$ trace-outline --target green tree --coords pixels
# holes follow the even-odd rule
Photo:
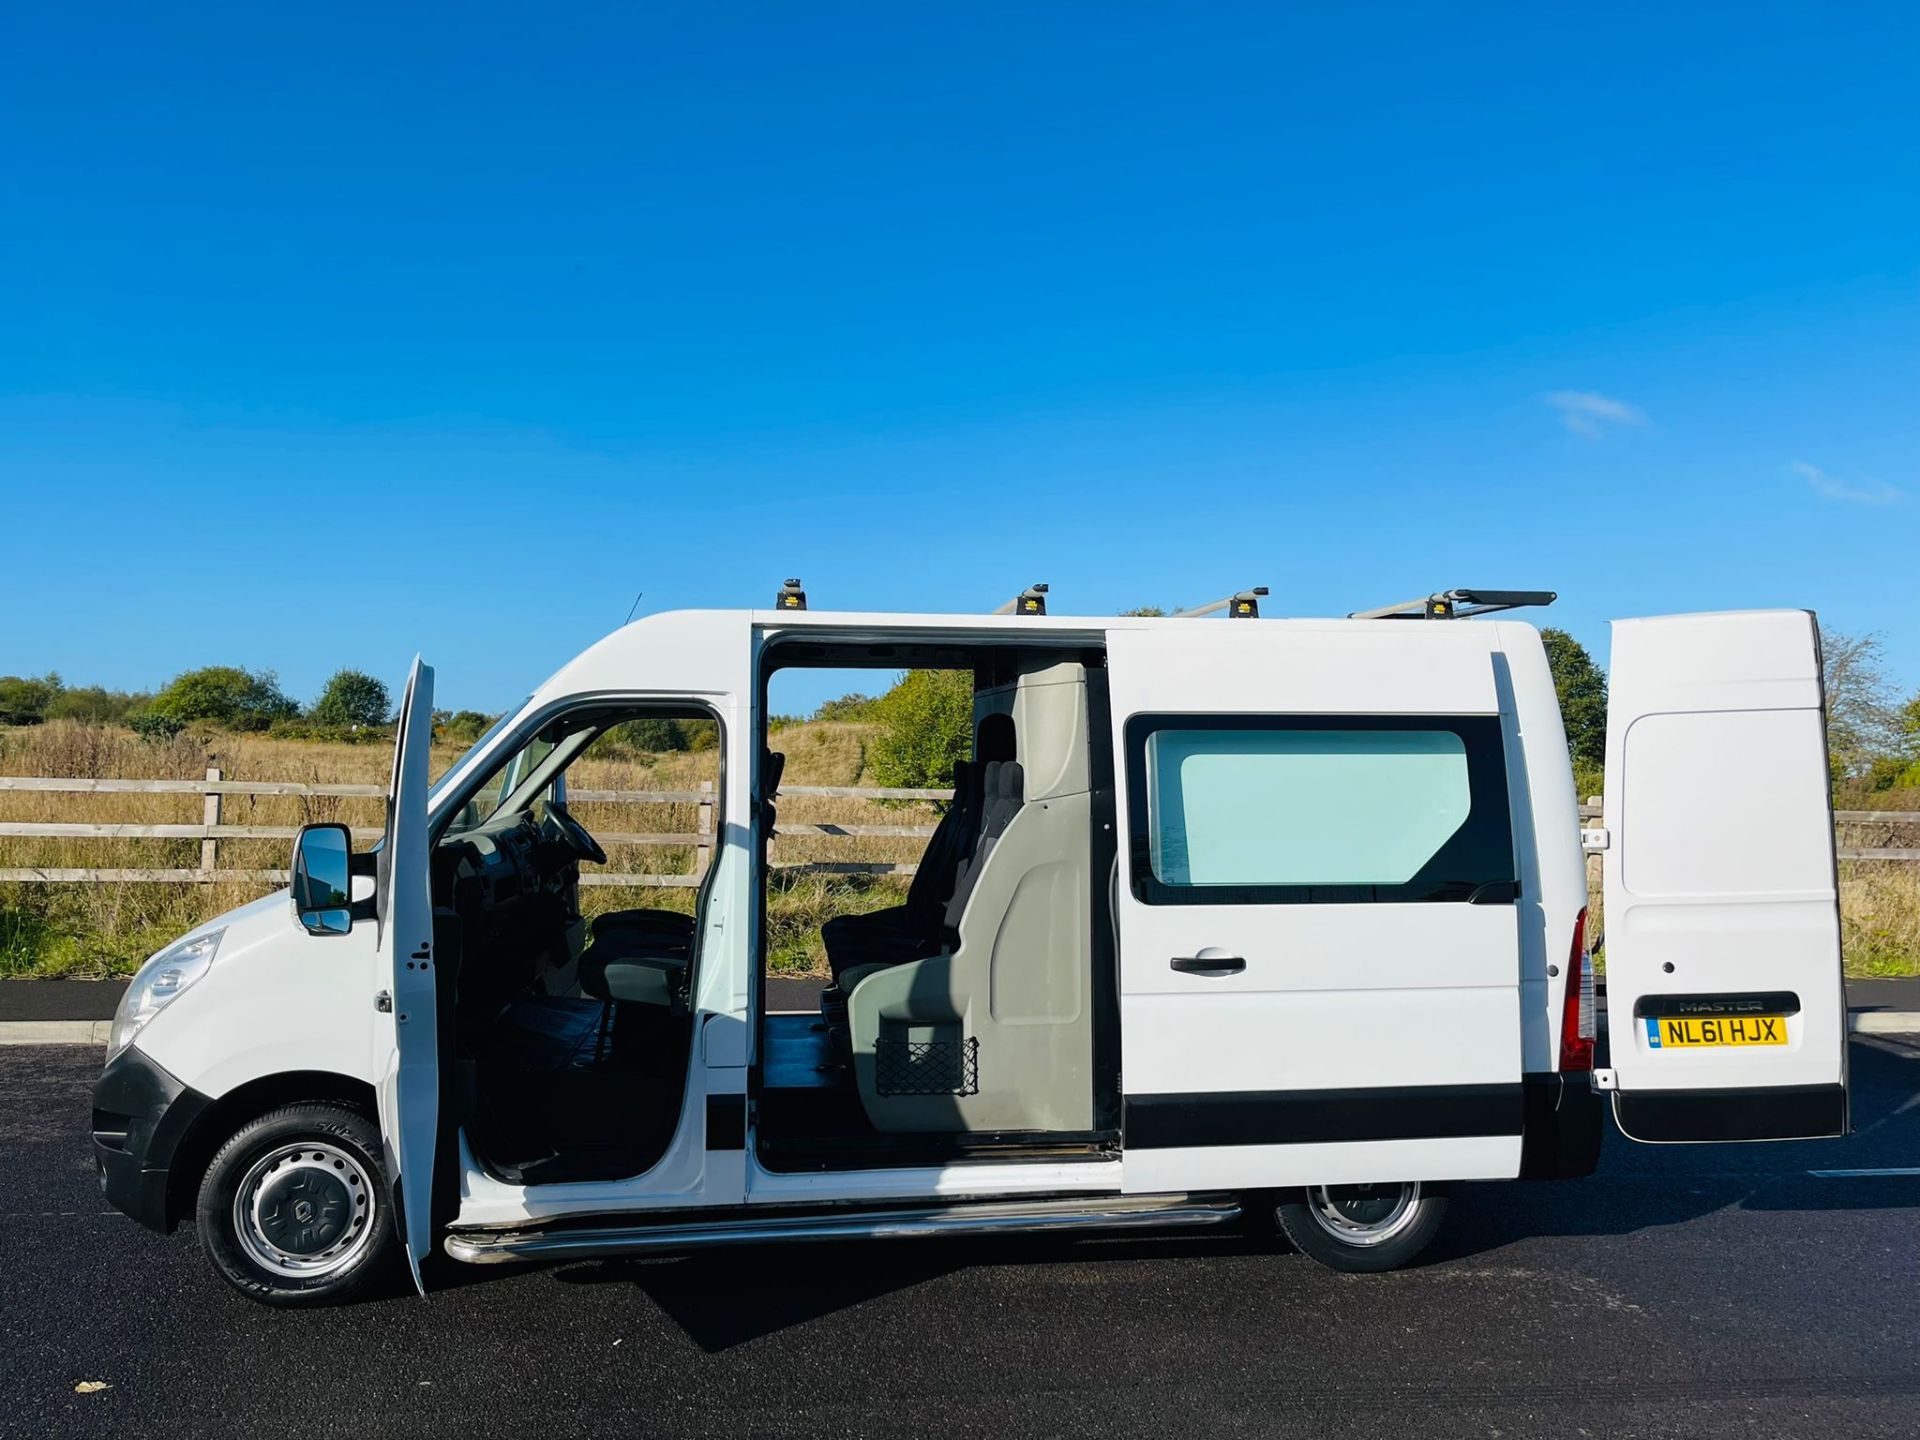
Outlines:
[[[71,719],[95,722],[125,722],[131,714],[147,705],[152,697],[146,694],[117,691],[100,686],[64,687],[47,706],[46,715],[48,719]]]
[[[0,675],[0,724],[13,725],[38,724],[48,717],[49,709],[64,688],[59,675],[51,673],[41,678]]]
[[[1160,606],[1147,605],[1119,612],[1120,617],[1157,618],[1165,616],[1167,612]]]
[[[1881,638],[1876,634],[1853,636],[1822,629],[1820,639],[1827,718],[1828,754],[1835,782],[1874,776],[1903,752],[1900,709],[1883,669]]]
[[[919,669],[908,671],[875,705],[875,717],[884,727],[869,749],[869,763],[877,783],[887,787],[944,787],[952,784],[954,762],[967,758],[971,747],[973,712],[973,679],[968,671]]]
[[[1920,788],[1920,692],[1894,710],[1893,721],[1896,748],[1875,765],[1871,778],[1872,786],[1877,790]]]
[[[1577,769],[1596,771],[1604,767],[1607,705],[1607,678],[1584,647],[1566,631],[1547,626],[1541,632],[1565,727],[1570,756]]]
[[[387,686],[376,677],[351,669],[340,669],[330,678],[309,713],[310,720],[319,725],[373,727],[384,726],[392,717],[392,702]]]
[[[178,722],[204,722],[235,730],[263,730],[275,721],[297,717],[298,705],[283,694],[272,671],[251,672],[240,667],[212,666],[180,673],[154,697],[146,712]]]

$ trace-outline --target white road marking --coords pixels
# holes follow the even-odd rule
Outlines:
[[[1806,1173],[1817,1178],[1868,1178],[1891,1177],[1920,1177],[1920,1167],[1890,1167],[1886,1168],[1859,1168],[1812,1170]]]

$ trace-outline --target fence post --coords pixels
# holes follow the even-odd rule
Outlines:
[[[703,878],[712,862],[712,839],[714,832],[714,781],[707,780],[701,782],[702,799],[698,802],[696,831],[702,838],[697,846],[694,873],[698,877]]]
[[[205,794],[203,805],[203,824],[215,827],[221,823],[223,795],[216,791]],[[210,875],[217,867],[217,840],[210,836],[201,839],[200,868],[203,873]],[[208,766],[205,776],[207,781],[216,782],[223,778],[222,770],[217,766]]]

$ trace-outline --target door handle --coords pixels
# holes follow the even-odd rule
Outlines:
[[[1170,960],[1170,967],[1176,972],[1214,977],[1219,977],[1241,973],[1247,968],[1244,957],[1229,954],[1216,947],[1206,947],[1193,956],[1175,957]]]

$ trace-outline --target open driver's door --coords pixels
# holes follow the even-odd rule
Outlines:
[[[1589,846],[1604,846],[1605,961],[1615,1121],[1627,1136],[1650,1143],[1836,1137],[1847,1130],[1846,1021],[1821,661],[1815,617],[1805,611],[1757,611],[1622,620],[1613,625],[1603,832]]]
[[[400,1232],[416,1284],[424,1292],[420,1268],[432,1244],[431,1186],[438,1129],[439,1088],[436,986],[437,959],[434,955],[427,818],[434,671],[415,658],[399,713],[384,846],[380,852],[377,887],[378,943],[375,1046],[386,1050],[376,1094],[388,1168],[399,1204]]]

